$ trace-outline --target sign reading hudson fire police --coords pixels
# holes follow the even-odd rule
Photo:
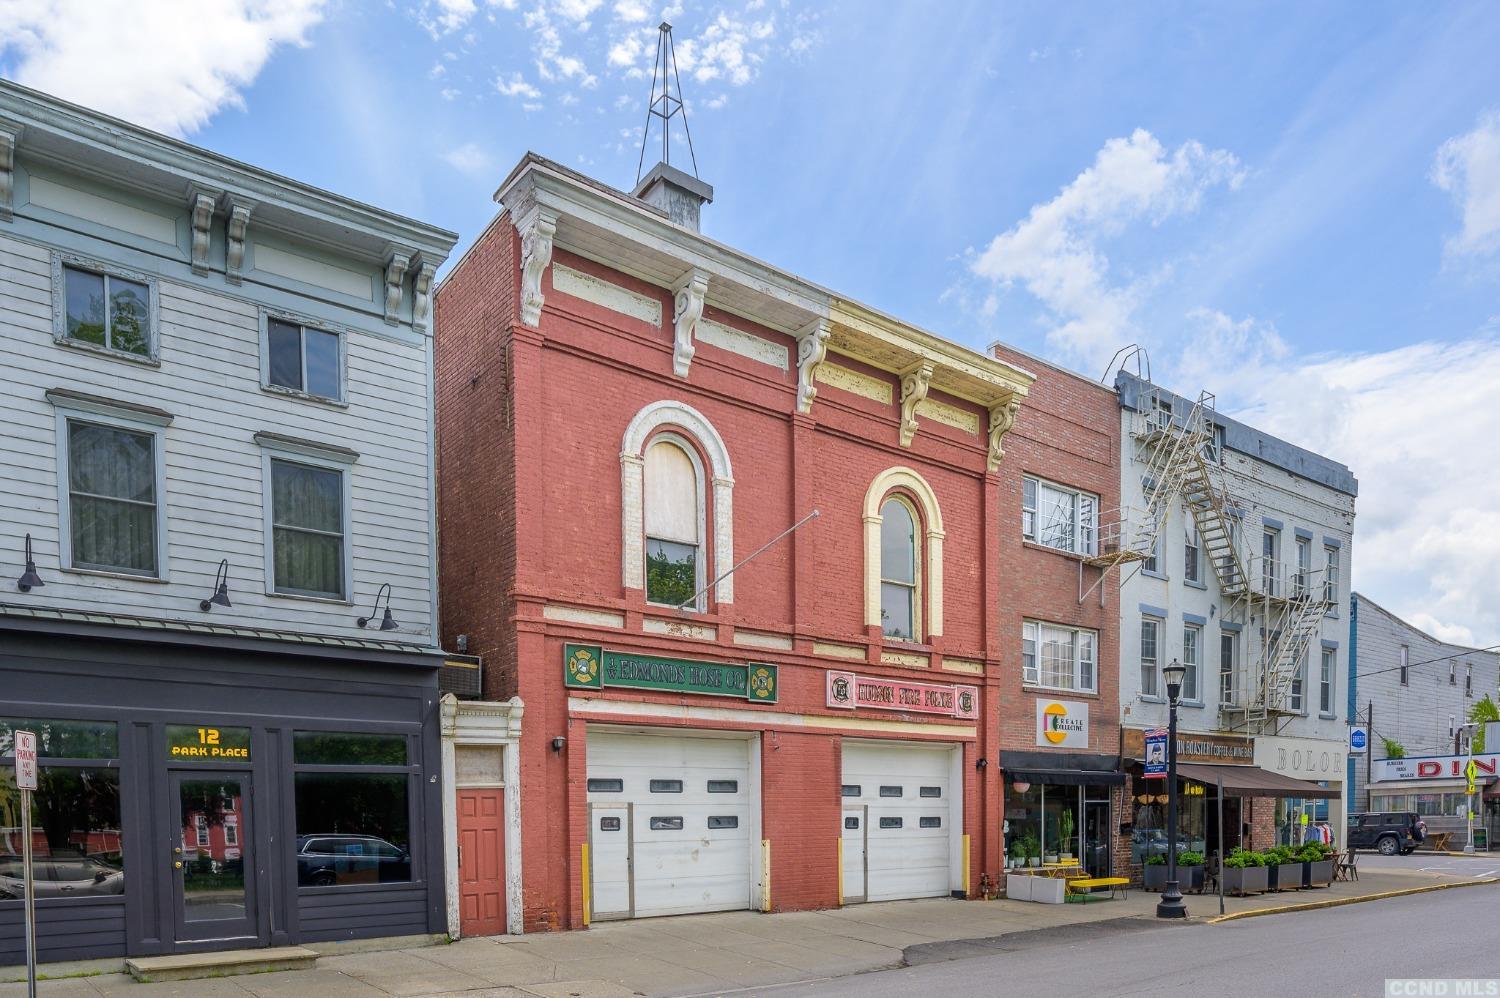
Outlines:
[[[978,716],[978,687],[923,683],[856,675],[852,672],[830,671],[826,675],[826,703],[828,707],[844,709],[866,708],[946,715],[961,719],[975,720]]]

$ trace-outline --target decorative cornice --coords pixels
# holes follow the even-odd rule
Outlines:
[[[215,194],[194,188],[190,191],[189,200],[191,231],[191,269],[194,274],[201,276],[209,274],[209,256],[213,218],[217,199]]]
[[[816,372],[826,359],[828,340],[831,334],[831,324],[825,319],[816,319],[801,330],[798,335],[798,412],[809,413],[817,392],[815,381]]]
[[[431,291],[437,265],[423,261],[419,265],[413,286],[413,314],[412,325],[414,329],[425,330],[428,325],[428,319],[431,307]]]
[[[520,318],[523,324],[538,328],[544,301],[542,290],[542,278],[551,260],[557,220],[556,212],[533,204],[523,215],[517,218],[516,226],[522,242],[522,251],[520,265],[522,276],[520,307]]]
[[[1013,396],[1009,401],[993,407],[989,412],[989,438],[987,466],[989,472],[997,471],[1004,457],[1003,438],[1013,427],[1020,408],[1019,398]]]
[[[12,220],[13,211],[15,150],[25,126],[0,117],[0,221],[8,222]]]
[[[255,206],[254,202],[228,194],[223,201],[227,211],[226,232],[226,261],[225,278],[228,283],[239,285],[242,281],[248,223]]]
[[[683,274],[673,286],[674,300],[674,337],[673,370],[678,377],[686,378],[695,352],[694,339],[697,324],[703,312],[708,285],[708,274],[695,268]]]
[[[901,401],[900,444],[903,448],[909,446],[918,428],[915,411],[917,406],[927,395],[934,368],[933,363],[924,361],[911,370],[903,374],[901,381],[902,392]]]
[[[405,276],[416,251],[403,247],[391,247],[387,254],[384,267],[384,321],[390,325],[397,325],[400,321],[400,311],[404,288]]]

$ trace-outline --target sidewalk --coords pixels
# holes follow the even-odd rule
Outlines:
[[[968,902],[939,899],[858,905],[836,910],[765,915],[751,912],[730,912],[599,924],[589,931],[473,939],[427,948],[325,956],[314,970],[141,986],[118,974],[43,983],[38,992],[46,998],[250,998],[382,998],[389,995],[416,998],[620,998],[631,995],[672,996],[711,994],[837,976],[919,962],[958,958],[994,950],[995,938],[1036,930],[1124,919],[1121,929],[1151,917],[1158,896],[1132,890],[1125,901],[1048,905],[1001,900]],[[1226,913],[1303,905],[1438,885],[1481,883],[1463,877],[1414,871],[1366,872],[1361,881],[1316,890],[1225,899]],[[1218,897],[1188,895],[1187,908],[1194,921],[1218,916]],[[0,985],[0,998],[24,994],[21,984]]]

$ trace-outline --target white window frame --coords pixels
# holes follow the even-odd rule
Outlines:
[[[262,476],[264,571],[264,588],[267,596],[352,606],[355,588],[353,573],[353,552],[352,487],[353,467],[359,455],[321,446],[313,442],[282,439],[267,439],[264,434],[257,434],[256,441],[261,447]],[[273,459],[340,472],[342,489],[343,561],[343,594],[337,597],[277,591],[275,577],[274,516],[272,470]]]
[[[1337,617],[1339,613],[1340,565],[1340,547],[1324,543],[1325,554],[1324,595],[1325,602],[1329,605],[1325,616]]]
[[[226,814],[224,820],[223,827],[225,835],[225,843],[226,847],[239,847],[238,828],[238,819],[237,815],[231,814]]]
[[[1465,696],[1469,698],[1473,697],[1473,668],[1472,663],[1466,663],[1465,690]]]
[[[1306,685],[1308,660],[1310,656],[1310,650],[1305,652],[1298,664],[1288,691],[1288,707],[1294,713],[1306,716]]]
[[[1311,567],[1312,545],[1312,539],[1308,537],[1296,536],[1295,541],[1295,556],[1296,562],[1295,587],[1294,596],[1310,595],[1312,571]]]
[[[884,510],[891,501],[899,502],[906,510],[913,522],[912,548],[913,570],[913,582],[908,583],[888,578],[883,559],[880,572],[880,583],[882,594],[887,584],[909,589],[912,612],[912,631],[910,635],[903,636],[887,633],[882,621],[883,639],[911,643],[921,643],[924,635],[922,612],[923,588],[923,548],[922,539],[925,533],[921,514],[915,502],[901,492],[891,492],[880,502],[882,536],[885,524]],[[881,539],[883,551],[883,535]]]
[[[1334,697],[1335,693],[1335,677],[1337,669],[1337,648],[1322,647],[1320,653],[1319,696],[1319,712],[1321,717],[1334,717],[1336,712]],[[1323,706],[1326,699],[1327,707]]]
[[[1234,704],[1237,691],[1237,670],[1240,644],[1239,631],[1221,630],[1219,648],[1219,698],[1221,706]],[[1230,654],[1225,657],[1224,650],[1227,641]],[[1226,675],[1229,679],[1226,685]]]
[[[1182,648],[1182,665],[1188,670],[1184,674],[1181,702],[1202,705],[1202,669],[1204,625],[1184,622]],[[1189,656],[1189,635],[1193,636],[1192,646],[1194,655]],[[1188,679],[1191,675],[1192,682],[1190,695]]]
[[[195,847],[200,849],[210,847],[211,843],[207,817],[202,814],[194,815],[195,836]]]
[[[693,602],[683,609],[695,612],[705,612],[707,608],[707,549],[708,544],[707,525],[707,478],[697,450],[683,434],[668,430],[654,434],[647,441],[642,453],[643,461],[653,446],[664,442],[680,448],[687,456],[694,470],[696,497],[696,518],[698,539],[695,558],[695,597]],[[645,553],[649,538],[645,531],[645,517],[644,513],[645,493],[643,488],[642,495],[643,512],[641,529],[643,557],[650,557]],[[653,602],[648,596],[645,600],[647,605],[677,609],[676,605]],[[644,581],[642,591],[644,597],[647,591]]]
[[[1034,688],[1085,694],[1097,694],[1099,679],[1099,636],[1097,631],[1031,619],[1023,620],[1022,653],[1023,686]],[[1073,650],[1072,685],[1068,687],[1042,683],[1040,659],[1044,628],[1071,634]],[[1092,682],[1089,686],[1082,685],[1083,662],[1089,662]],[[1083,655],[1084,635],[1089,636],[1092,659]],[[1032,650],[1028,655],[1026,650],[1029,643]]]
[[[1184,527],[1184,582],[1196,586],[1205,585],[1203,577],[1203,554],[1196,523],[1192,516],[1184,511],[1183,519]],[[1188,553],[1192,552],[1192,559],[1189,563]]]
[[[139,581],[165,582],[170,580],[168,526],[165,428],[172,422],[172,416],[145,407],[116,403],[104,399],[82,398],[48,392],[47,397],[54,407],[57,454],[60,565],[63,570],[81,574]],[[153,575],[122,571],[74,566],[71,527],[70,458],[69,421],[89,423],[153,436],[154,488],[156,503],[157,572]]]
[[[69,348],[79,349],[116,359],[159,367],[160,339],[159,281],[155,276],[123,268],[98,259],[67,253],[54,252],[51,256],[53,327],[54,342]],[[148,291],[148,352],[143,355],[69,337],[67,329],[67,311],[64,269],[69,267],[102,275],[106,278],[115,277],[146,286]],[[106,281],[106,324],[108,320],[107,279]]]
[[[1409,686],[1409,646],[1402,645],[1400,649],[1399,684],[1404,687]]]
[[[1162,687],[1161,654],[1162,631],[1165,621],[1159,617],[1143,614],[1141,618],[1140,642],[1141,696],[1158,701],[1166,698]],[[1144,655],[1144,629],[1147,624],[1153,625],[1154,633],[1154,655],[1149,659]],[[1146,666],[1149,661],[1151,665],[1153,680],[1149,691],[1144,680]]]
[[[1262,532],[1261,559],[1261,579],[1264,593],[1274,597],[1280,595],[1282,581],[1279,577],[1280,573],[1281,531],[1277,528],[1263,527]],[[1268,538],[1270,542],[1270,553],[1266,551]]]
[[[1096,494],[1064,485],[1032,475],[1025,475],[1023,479],[1022,535],[1024,540],[1055,550],[1091,557],[1097,554],[1099,527],[1100,497]],[[1044,505],[1041,493],[1045,488],[1071,497],[1072,548],[1063,548],[1040,540],[1040,512]],[[1033,488],[1034,508],[1029,509],[1024,505],[1027,486]],[[1084,500],[1092,501],[1092,514],[1086,521],[1081,509]],[[1030,517],[1030,529],[1028,533],[1028,513]]]
[[[271,308],[260,308],[259,316],[260,388],[266,392],[337,407],[348,407],[348,345],[352,330],[341,325],[298,313]],[[301,352],[303,389],[295,389],[270,383],[269,323],[272,319],[291,325],[336,335],[338,340],[338,398],[333,398],[306,391],[306,336],[301,337]]]

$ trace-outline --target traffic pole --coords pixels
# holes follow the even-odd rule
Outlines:
[[[20,793],[22,818],[25,946],[27,969],[27,998],[37,998],[36,960],[36,935],[34,902],[35,898],[35,887],[33,873],[33,858],[31,808],[32,791],[22,789]]]

